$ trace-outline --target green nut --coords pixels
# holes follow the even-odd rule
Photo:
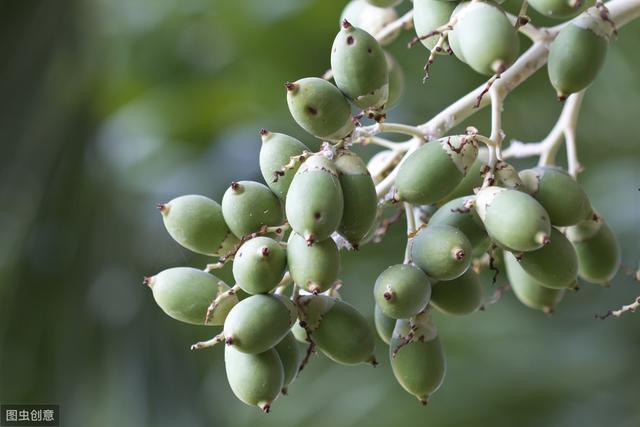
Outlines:
[[[462,275],[470,267],[472,247],[465,234],[456,228],[446,225],[430,225],[418,232],[411,242],[411,257],[414,264],[421,269],[431,278],[438,280],[452,280]]]
[[[455,13],[457,20],[453,29],[449,34],[449,41],[454,54],[478,73],[489,75],[502,73],[517,59],[519,52],[519,41],[517,31],[505,14],[501,7],[490,1],[465,2]]]
[[[232,183],[225,193],[222,200],[222,212],[229,229],[238,237],[245,236],[257,231],[263,226],[273,226],[282,225],[284,218],[284,214],[282,204],[276,195],[266,186],[260,183],[249,181],[241,181]]]
[[[376,35],[388,25],[398,19],[398,15],[394,8],[381,7],[377,7],[370,4],[365,0],[352,0],[344,8],[340,18],[340,26],[345,19],[356,27],[361,28],[365,31],[374,36]],[[379,40],[379,45],[384,46],[394,41],[400,33],[400,27]]]
[[[249,240],[240,247],[234,258],[233,265],[233,275],[236,282],[245,292],[252,294],[267,293],[274,289],[282,279],[285,273],[287,262],[287,251],[276,241],[268,237],[259,236]]]
[[[238,240],[230,231],[224,219],[221,207],[217,202],[206,197],[197,195],[185,195],[174,199],[167,203],[158,205],[166,228],[171,237],[182,246],[196,253],[213,256],[224,256],[235,246]]]
[[[311,77],[299,80],[294,83],[287,83],[287,100],[290,112],[297,123],[309,133],[319,138],[330,140],[339,140],[349,135],[355,128],[351,115],[351,108],[348,101],[339,89],[325,80],[320,78]]]
[[[539,13],[552,18],[562,19],[573,18],[588,8],[594,5],[595,0],[529,0],[529,5]]]
[[[227,346],[225,350],[225,367],[228,381],[231,388],[236,397],[246,404],[252,406],[256,406],[266,413],[270,411],[271,404],[278,396],[284,385],[284,372],[283,365],[276,350],[270,349],[258,354],[248,354],[240,352],[232,346]]]
[[[506,162],[502,161],[497,161],[495,167],[495,185],[502,187],[516,190],[521,191],[526,191],[524,183],[519,175],[517,170],[510,164]]]
[[[552,227],[551,232],[550,243],[537,250],[523,253],[519,256],[520,266],[531,276],[546,287],[557,289],[575,287],[578,270],[578,261],[575,249],[569,240],[559,231]]]
[[[454,10],[457,6],[456,2],[452,2],[437,0],[414,0],[413,11],[413,19],[416,35],[420,37],[430,34],[438,28],[448,23]],[[440,36],[436,34],[425,39],[421,39],[421,43],[432,52]],[[442,51],[437,53],[446,54],[450,44],[446,42],[442,46]]]
[[[238,302],[237,296],[233,295],[223,299],[212,316],[205,322],[207,310],[212,301],[221,293],[227,291],[230,287],[213,275],[197,269],[185,267],[177,267],[165,270],[152,277],[146,278],[145,282],[152,290],[154,298],[162,310],[171,317],[182,322],[198,325],[222,325],[229,312]]]
[[[522,252],[536,250],[549,242],[551,227],[548,214],[539,202],[529,195],[519,191],[491,186],[479,191],[476,197],[476,209],[484,225],[487,232],[493,241],[506,249],[516,252]]]
[[[389,81],[388,76],[388,66],[384,52],[374,37],[362,29],[355,27],[345,19],[334,41],[331,52],[331,67],[336,85],[354,104],[363,109],[382,107],[388,100]]]
[[[596,10],[567,24],[560,32],[552,43],[549,49],[548,72],[551,83],[555,89],[559,99],[566,99],[570,94],[578,92],[587,87],[595,80],[604,62],[607,53],[608,41],[612,31],[611,25],[600,17]]]
[[[404,92],[405,84],[405,79],[403,70],[401,66],[393,56],[387,52],[385,52],[388,68],[389,82],[388,99],[384,109],[388,111],[397,105]]]
[[[406,319],[423,311],[429,302],[431,293],[431,285],[427,277],[422,270],[411,265],[405,264],[398,264],[389,267],[380,274],[377,279],[373,290],[376,306],[387,316],[396,319]]]
[[[340,267],[340,258],[339,251],[333,239],[329,238],[315,243],[310,247],[303,237],[292,231],[289,237],[287,248],[287,261],[290,274],[294,283],[307,291],[314,293],[318,293],[323,292],[330,288],[337,279]]]
[[[308,158],[302,165],[294,177],[288,192],[286,202],[286,215],[290,225],[294,231],[304,237],[309,245],[327,238],[337,229],[342,218],[344,205],[343,195],[337,171],[332,162],[320,153]]]
[[[474,194],[474,189],[482,186],[483,182],[483,176],[481,172],[486,165],[484,161],[478,157],[467,171],[467,173],[456,187],[444,198],[437,202],[437,205],[441,206],[450,201],[457,198]]]
[[[284,202],[288,189],[295,174],[303,160],[294,161],[301,157],[305,151],[309,151],[308,147],[298,140],[285,134],[277,133],[272,133],[263,129],[261,131],[262,143],[259,158],[260,170],[265,181],[271,190]],[[293,158],[292,166],[283,172],[284,166],[291,163]]]
[[[432,204],[444,198],[460,183],[475,160],[477,155],[477,145],[472,136],[451,136],[429,142],[410,154],[400,166],[396,178],[397,200],[421,205]]]
[[[391,150],[383,150],[378,152],[371,157],[367,164],[367,168],[369,171],[375,184],[380,183],[391,171],[396,166],[397,166],[402,156],[401,153],[398,153]]]
[[[312,334],[312,338],[320,350],[328,357],[335,362],[348,365],[353,365],[363,363],[376,363],[373,355],[375,344],[374,337],[366,319],[352,306],[340,300],[323,295],[300,297],[299,307],[302,307],[305,322]],[[310,298],[314,303],[308,302]]]
[[[374,317],[375,327],[378,334],[380,338],[384,343],[389,344],[391,339],[394,327],[395,327],[396,319],[386,316],[382,311],[379,306],[375,305],[374,313]]]
[[[574,244],[578,259],[578,275],[586,281],[597,284],[608,284],[616,274],[620,266],[621,258],[619,245],[615,235],[605,221],[600,216],[594,215],[595,219],[590,219],[579,224],[566,229],[567,238]]]
[[[431,321],[428,313],[424,313],[417,316],[413,321],[407,320],[397,320],[389,348],[391,365],[394,375],[401,386],[409,393],[415,396],[425,406],[430,396],[437,391],[443,382],[446,370],[446,361],[444,351],[437,330]],[[410,336],[412,328],[414,333]]]
[[[354,248],[358,248],[361,241],[372,227],[377,216],[377,197],[375,185],[366,166],[360,157],[351,151],[341,149],[334,160],[335,167],[338,174],[343,196],[344,204],[343,214],[338,231]]]
[[[223,334],[227,345],[231,345],[239,351],[252,354],[261,353],[274,346],[283,339],[295,322],[297,315],[296,310],[291,301],[281,295],[257,294],[249,297],[237,303],[229,313],[224,324]]]
[[[429,220],[429,225],[449,225],[462,231],[467,238],[474,249],[480,245],[485,246],[488,237],[483,224],[473,206],[475,200],[475,196],[465,196],[450,201],[442,206],[433,214]]]
[[[546,166],[521,171],[520,176],[527,190],[545,209],[548,213],[552,224],[561,227],[574,225],[587,219],[592,215],[593,210],[587,195],[579,184],[565,171],[556,167]]]
[[[299,321],[297,321],[292,328],[291,331],[295,339],[299,342],[305,344],[309,344],[310,342],[307,338],[307,331],[301,326]]]
[[[432,285],[432,291],[431,304],[444,313],[454,315],[465,315],[473,313],[481,307],[483,302],[482,287],[479,277],[472,269],[468,269],[462,276],[450,281],[441,281]]]
[[[275,347],[284,368],[284,382],[283,393],[286,393],[286,386],[293,382],[297,374],[300,362],[300,354],[296,340],[293,334],[290,331]]]
[[[525,305],[531,308],[543,311],[548,314],[553,313],[557,304],[561,301],[566,289],[553,289],[544,286],[538,281],[526,272],[520,265],[514,255],[506,251],[504,253],[504,261],[509,282],[512,289],[517,298]]]

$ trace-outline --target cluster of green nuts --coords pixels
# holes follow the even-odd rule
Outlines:
[[[286,84],[287,101],[292,118],[309,134],[324,141],[320,151],[314,152],[304,143],[289,135],[262,130],[259,166],[264,182],[236,181],[225,192],[220,203],[201,195],[185,195],[158,206],[167,231],[178,244],[196,253],[220,258],[204,270],[187,267],[170,268],[145,279],[159,307],[170,317],[189,324],[222,327],[222,331],[209,340],[192,345],[194,350],[224,343],[226,373],[231,390],[243,402],[268,412],[276,398],[288,389],[315,349],[339,364],[376,364],[374,328],[386,345],[394,377],[405,390],[424,404],[443,382],[447,363],[439,333],[431,317],[433,309],[449,315],[468,315],[482,308],[484,301],[479,269],[504,270],[517,298],[525,305],[550,314],[568,289],[577,287],[577,279],[606,285],[617,272],[621,258],[616,238],[574,177],[561,168],[549,165],[518,171],[505,161],[488,162],[478,144],[488,140],[471,127],[465,134],[421,141],[405,155],[391,149],[377,153],[367,165],[352,149],[362,116],[384,122],[384,113],[398,101],[404,84],[400,64],[381,48],[398,34],[389,33],[379,41],[372,35],[398,16],[392,8],[399,0],[354,0],[347,5],[330,53],[332,80],[310,77]],[[476,71],[490,76],[504,71],[518,58],[518,32],[499,4],[486,0],[467,1],[413,0],[414,25],[425,46],[436,53],[451,51]],[[375,305],[372,323],[339,295],[340,249],[357,250],[374,239],[389,221],[388,211],[420,213],[409,233],[404,261],[382,270],[373,286]],[[608,22],[590,12],[562,29],[550,48],[549,74],[560,97],[582,90],[592,81],[601,63],[612,28]],[[529,3],[543,15],[564,18],[574,16],[592,3],[567,0],[536,0]],[[232,261],[233,286],[226,284],[212,273]],[[389,193],[381,197],[375,186],[388,175],[394,180]]]

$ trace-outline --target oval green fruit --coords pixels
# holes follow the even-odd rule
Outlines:
[[[387,102],[384,109],[388,111],[397,105],[404,92],[405,84],[405,79],[403,70],[401,66],[393,56],[387,52],[385,52],[388,67],[389,83],[389,93]]]
[[[310,77],[286,84],[287,92],[287,100],[290,112],[297,123],[310,134],[322,139],[333,140],[339,140],[347,136],[354,130],[355,126],[352,121],[351,108],[348,101],[338,88],[321,78]]]
[[[261,353],[274,346],[280,342],[293,326],[297,316],[296,310],[291,301],[281,295],[257,294],[244,299],[234,306],[227,316],[224,325],[223,334],[227,345],[231,345],[239,351],[252,354]]]
[[[387,316],[396,319],[405,319],[415,315],[424,310],[429,302],[431,293],[431,285],[427,277],[423,271],[416,267],[406,264],[398,264],[389,267],[380,274],[377,279],[373,290],[376,306]]]
[[[558,19],[565,19],[574,17],[589,7],[593,6],[595,2],[594,0],[585,0],[581,1],[573,0],[529,0],[529,5],[539,13],[545,16]]]
[[[459,315],[465,315],[470,314],[478,310],[482,305],[482,287],[479,277],[472,269],[468,269],[463,275],[450,281],[441,281],[432,285],[432,289],[431,304],[438,309],[446,314]]]
[[[372,35],[375,36],[385,27],[392,22],[398,20],[398,15],[394,8],[380,7],[373,6],[365,0],[351,0],[345,7],[340,18],[340,26],[345,19],[356,27],[360,28]],[[396,30],[392,31],[387,35],[378,41],[382,47],[394,41],[400,33],[400,27]]]
[[[402,156],[400,153],[396,153],[391,150],[382,150],[371,157],[367,164],[367,168],[369,171],[375,184],[380,183],[391,171],[396,166],[397,166]]]
[[[337,279],[340,267],[340,257],[338,248],[333,239],[329,238],[315,243],[310,247],[303,237],[294,232],[290,236],[288,241],[287,256],[289,270],[291,277],[295,284],[308,291],[314,293],[318,293],[323,292],[330,288]]]
[[[246,236],[257,231],[263,226],[273,226],[282,225],[284,218],[284,212],[280,201],[276,195],[266,186],[260,183],[249,181],[240,181],[232,183],[225,193],[222,200],[222,212],[226,222],[232,232],[238,237]]]
[[[380,308],[376,304],[374,312],[374,319],[376,330],[380,338],[384,343],[389,344],[391,339],[394,327],[395,327],[396,319],[394,319],[385,315]]]
[[[286,202],[286,216],[293,230],[305,238],[307,244],[311,245],[317,241],[321,241],[329,237],[338,227],[342,218],[344,205],[343,195],[336,168],[331,161],[321,154],[316,154],[306,160],[295,175],[288,192]]]
[[[166,228],[171,237],[182,246],[194,252],[211,256],[224,256],[234,247],[238,240],[231,232],[224,219],[221,207],[217,202],[206,197],[197,195],[185,195],[174,199],[167,203],[158,205]]]
[[[504,261],[509,282],[512,289],[518,300],[528,307],[542,311],[548,314],[553,313],[557,304],[560,302],[565,292],[565,289],[553,289],[544,286],[525,271],[522,268],[514,255],[506,251],[504,253]]]
[[[575,226],[567,228],[566,232],[567,236],[574,246],[578,257],[578,275],[586,281],[597,284],[608,284],[614,277],[620,267],[621,259],[619,244],[615,235],[605,221],[600,217],[595,214],[595,219],[590,219]]]
[[[495,181],[494,185],[520,191],[526,191],[525,186],[520,177],[517,170],[510,164],[504,161],[500,160],[496,162],[495,169],[495,176],[494,174]]]
[[[561,227],[574,225],[587,219],[592,215],[593,210],[587,195],[579,184],[565,171],[556,167],[546,166],[521,171],[520,176],[526,187],[528,193],[538,200],[548,213],[552,224]]]
[[[269,413],[272,402],[276,399],[284,385],[284,372],[282,363],[278,354],[274,348],[258,354],[245,354],[228,345],[225,349],[225,367],[229,384],[236,397],[246,404],[252,406],[256,406],[265,412]]]
[[[215,276],[198,269],[186,267],[178,267],[165,270],[152,277],[145,279],[145,283],[152,289],[155,300],[162,310],[171,317],[182,322],[198,325],[205,325],[205,321],[207,310],[212,301],[221,293],[226,291],[230,288]],[[222,325],[229,312],[238,302],[237,296],[233,295],[223,299],[206,325]]]
[[[475,200],[475,196],[465,196],[450,201],[442,206],[433,214],[429,220],[429,225],[448,225],[458,229],[468,238],[473,249],[480,245],[484,246],[488,237],[483,224],[473,206]]]
[[[588,14],[569,23],[563,28],[549,47],[548,72],[551,83],[555,89],[559,99],[566,99],[570,94],[578,92],[589,86],[596,78],[605,60],[608,44],[608,40],[612,30],[610,24],[602,19],[597,12],[593,12],[593,16]]]
[[[489,75],[502,73],[517,59],[519,52],[519,41],[517,31],[506,16],[501,7],[490,1],[469,2],[456,13],[457,20],[449,37],[457,40],[450,43],[456,55],[478,73]]]
[[[465,234],[456,228],[446,225],[430,225],[418,232],[411,242],[411,258],[414,264],[421,269],[431,278],[438,280],[452,280],[460,276],[470,267],[472,247]]]
[[[483,176],[481,172],[486,164],[480,157],[480,153],[479,151],[478,156],[458,185],[444,198],[436,203],[441,206],[450,201],[457,198],[474,194],[474,189],[481,187],[483,183]]]
[[[308,147],[298,140],[285,134],[277,133],[273,133],[263,129],[261,131],[262,143],[260,151],[259,160],[260,168],[263,178],[271,190],[283,201],[284,201],[291,182],[303,159],[293,163],[293,167],[289,168],[286,172],[282,172],[283,167],[290,163],[292,159],[301,157],[305,151],[309,151]]]
[[[409,393],[417,397],[422,404],[426,405],[430,396],[437,391],[443,382],[446,370],[446,359],[438,333],[427,312],[418,316],[412,324],[409,320],[397,320],[390,344],[390,361],[394,375],[401,386]],[[413,326],[413,337],[409,336]]]
[[[331,67],[337,87],[357,106],[363,109],[381,107],[388,101],[388,67],[384,52],[374,37],[365,31],[354,26],[345,20],[334,41],[331,52]]]
[[[525,252],[520,255],[520,267],[543,286],[556,289],[575,287],[578,270],[578,261],[576,252],[570,241],[559,231],[552,227],[551,232],[550,243],[537,250]]]
[[[451,136],[427,143],[412,153],[400,165],[396,179],[396,200],[423,205],[435,203],[445,197],[459,184],[469,168],[475,160],[477,155],[477,145],[472,136]]]
[[[297,374],[300,361],[300,354],[296,340],[292,332],[289,332],[275,347],[283,366],[284,374],[284,382],[283,393],[286,393],[286,386],[293,382]]]
[[[415,31],[418,37],[426,36],[438,28],[448,23],[454,10],[457,6],[456,2],[452,2],[437,0],[414,0],[413,11],[413,19]],[[437,35],[421,40],[421,43],[430,50],[433,50],[440,36],[436,34]],[[445,54],[449,47],[449,45],[446,41],[442,47],[443,51],[438,53]]]
[[[233,260],[233,275],[236,282],[244,291],[250,294],[267,293],[274,289],[280,282],[285,274],[287,261],[287,252],[278,242],[268,237],[259,236],[247,241],[240,247]]]
[[[354,248],[358,248],[361,241],[372,227],[377,215],[377,207],[378,203],[375,185],[362,159],[351,151],[341,149],[333,160],[338,174],[343,196],[344,204],[343,213],[338,231]]]
[[[551,230],[549,216],[540,203],[528,194],[519,191],[491,186],[480,190],[476,197],[476,209],[491,239],[504,248],[517,252],[532,251],[540,248],[545,244],[549,242]]]

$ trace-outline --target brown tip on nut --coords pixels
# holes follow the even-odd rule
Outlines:
[[[345,18],[342,22],[342,28],[345,29],[349,29],[353,27],[351,23],[346,19]]]
[[[259,133],[261,136],[265,136],[269,134],[271,132],[264,128],[261,128],[259,132]]]
[[[419,398],[420,405],[421,403],[423,406],[427,406],[428,402],[428,399],[426,398]]]
[[[287,395],[288,393],[288,389],[286,386],[281,389],[281,394],[283,395]]]
[[[239,191],[241,187],[239,183],[235,181],[233,181],[230,186],[231,190],[235,192]]]
[[[145,285],[149,286],[151,288],[153,284],[154,278],[153,276],[145,276],[142,283]]]
[[[465,251],[462,249],[460,249],[455,252],[455,258],[458,260],[462,260],[465,256]]]
[[[258,406],[260,407],[260,408],[263,412],[268,414],[270,411],[270,403],[265,403]]]
[[[232,337],[228,337],[224,339],[226,340],[224,341],[226,345],[233,345],[234,341]]]
[[[311,234],[306,237],[307,246],[311,246],[315,243],[316,239],[316,236],[312,234]]]
[[[290,82],[286,82],[285,84],[286,90],[290,92],[296,90],[298,86],[297,84]]]
[[[160,204],[156,204],[156,208],[162,213],[166,213],[168,210],[168,204],[164,203],[158,203]]]
[[[545,245],[549,244],[550,242],[550,237],[548,235],[544,235],[546,236],[543,236],[542,240],[542,244]]]
[[[270,251],[270,249],[269,248],[265,246],[260,249],[260,254],[265,257],[269,255]]]
[[[390,301],[393,297],[394,296],[392,291],[386,291],[383,293],[383,297],[386,301]]]
[[[557,100],[560,102],[565,102],[568,97],[568,95],[558,92],[557,95]]]
[[[375,367],[379,364],[378,363],[374,355],[371,355],[367,361],[367,363],[374,367]]]

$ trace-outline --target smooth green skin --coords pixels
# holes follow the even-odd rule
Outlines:
[[[472,249],[471,245],[465,234],[456,228],[446,225],[429,225],[418,233],[411,243],[411,257],[414,264],[421,269],[431,278],[438,280],[452,280],[462,275],[470,267]],[[455,254],[460,250],[463,252],[458,260]]]
[[[590,217],[593,211],[591,204],[587,195],[580,185],[566,172],[558,168],[546,166],[521,171],[519,175],[528,191],[546,210],[553,225],[563,227],[577,224]]]
[[[349,135],[356,128],[351,119],[351,108],[347,99],[338,88],[324,79],[313,77],[309,77],[294,82],[291,90],[287,89],[287,101],[290,112],[297,123],[309,133],[319,138],[334,140],[339,140]]]
[[[342,218],[344,206],[343,194],[337,172],[332,163],[322,155],[314,155],[305,161],[294,177],[288,192],[286,202],[286,216],[293,230],[311,242],[321,241],[328,238],[338,227]]]
[[[341,26],[345,19],[354,26],[362,29],[372,35],[379,33],[382,29],[390,23],[398,19],[398,13],[393,9],[376,7],[370,4],[365,0],[352,0],[346,5],[341,14],[339,22]],[[401,28],[391,32],[386,36],[378,41],[381,46],[387,45],[394,41],[399,36]]]
[[[274,289],[282,279],[286,271],[287,259],[287,251],[276,241],[268,237],[259,236],[245,242],[240,248],[236,254],[233,261],[233,275],[236,282],[245,292],[252,294],[267,293]]]
[[[340,267],[340,256],[338,248],[333,239],[329,238],[315,243],[310,247],[303,237],[294,232],[290,236],[288,242],[287,259],[290,275],[295,284],[310,292],[323,292],[330,288],[337,279]]]
[[[465,203],[471,200],[475,200],[475,196],[465,196],[450,201],[439,208],[429,220],[429,225],[448,225],[458,229],[463,232],[474,249],[480,245],[484,245],[488,237],[483,224],[474,208],[465,208]]]
[[[341,151],[334,160],[342,191],[344,204],[343,213],[338,231],[353,247],[357,248],[361,241],[372,227],[377,215],[377,206],[378,202],[375,185],[362,159],[351,151]]]
[[[300,360],[300,354],[296,340],[292,332],[289,332],[275,347],[284,368],[284,386],[289,385],[295,378],[298,371]]]
[[[297,341],[304,344],[309,344],[309,341],[307,339],[307,333],[305,329],[301,326],[300,325],[299,321],[297,321],[292,328],[291,331]]]
[[[519,191],[507,189],[496,196],[487,208],[486,216],[483,221],[486,231],[494,242],[511,251],[520,252],[532,251],[540,248],[544,245],[538,236],[543,235],[550,236],[551,227],[548,215],[540,203],[527,194]]]
[[[225,346],[225,367],[228,381],[231,388],[236,397],[247,405],[259,407],[265,411],[277,397],[284,385],[285,376],[283,366],[278,353],[274,348],[258,354],[248,354],[238,351],[232,346]]]
[[[419,37],[430,33],[436,29],[449,22],[453,12],[457,6],[457,3],[437,0],[414,0],[413,11],[413,19],[416,35]],[[433,50],[439,38],[439,34],[420,41],[428,50]],[[443,51],[439,54],[446,54],[449,45],[446,41],[443,45]]]
[[[424,145],[411,154],[400,166],[396,179],[397,199],[411,203],[425,205],[434,203],[448,195],[461,181],[465,174],[458,169],[449,155],[443,148],[439,139]],[[465,157],[469,151],[462,151]]]
[[[492,75],[500,71],[497,67],[497,63],[501,63],[502,71],[510,66],[516,59],[519,53],[519,41],[517,32],[500,7],[490,2],[479,2],[466,5],[458,14],[458,18],[453,31],[456,42],[451,44],[457,57],[456,49],[463,54],[461,59],[477,72],[486,75]]]
[[[366,319],[354,308],[345,302],[336,299],[335,304],[324,314],[317,329],[313,332],[312,337],[319,349],[332,360],[340,364],[351,365],[370,362],[373,356],[375,342],[373,334]]]
[[[578,7],[572,7],[569,0],[529,0],[528,4],[539,13],[545,16],[558,19],[566,19],[574,17],[595,4],[595,0],[586,0]]]
[[[346,28],[344,24],[334,40],[331,52],[331,67],[337,87],[357,106],[363,109],[381,107],[388,101],[388,67],[384,52],[374,37],[365,31],[350,24]]]
[[[551,83],[555,89],[559,98],[565,98],[569,95],[580,91],[590,85],[595,79],[603,65],[607,51],[608,41],[604,38],[597,35],[589,29],[581,28],[571,23],[562,29],[550,46],[548,62],[548,72]]]
[[[398,382],[407,392],[415,396],[422,402],[426,403],[430,395],[437,391],[443,382],[446,370],[446,361],[444,351],[439,336],[429,340],[421,341],[417,340],[405,345],[398,350],[397,354],[393,358],[393,352],[403,341],[409,332],[409,320],[398,320],[389,347],[391,368]]]
[[[389,80],[388,99],[384,109],[388,111],[395,107],[402,96],[405,88],[405,78],[403,70],[401,66],[393,56],[386,51],[385,54],[387,60]]]
[[[386,316],[396,319],[406,319],[417,314],[423,310],[429,302],[431,294],[431,285],[427,277],[422,270],[411,265],[405,264],[398,264],[389,267],[380,274],[375,283],[373,292],[375,301],[377,306]],[[384,293],[392,293],[390,300],[385,299]]]
[[[401,3],[403,1],[401,0],[364,0],[368,3],[374,6],[382,8],[391,7],[395,6]]]
[[[285,165],[289,163],[292,157],[302,155],[304,151],[309,151],[308,147],[297,139],[284,134],[267,132],[262,137],[262,143],[260,151],[259,160],[260,168],[263,178],[269,187],[276,195],[280,200],[284,201],[292,180],[301,163],[297,162],[294,167],[286,171],[283,176],[277,176],[276,172],[281,170]]]
[[[231,185],[224,194],[222,201],[222,212],[226,223],[235,236],[242,237],[258,231],[262,225],[272,226],[282,225],[284,219],[284,211],[281,203],[277,196],[266,186],[260,183],[251,181],[240,181]]]
[[[576,251],[570,241],[559,231],[552,227],[550,243],[537,250],[523,253],[520,260],[520,267],[543,286],[554,289],[561,289],[575,286],[578,272],[578,262]]]
[[[487,164],[478,157],[474,162],[458,185],[444,198],[437,202],[437,205],[441,206],[454,199],[474,194],[474,189],[482,186],[483,178],[481,174],[480,174],[482,167]]]
[[[504,253],[504,260],[507,274],[511,288],[518,299],[525,305],[534,309],[540,310],[546,313],[552,313],[555,309],[556,305],[561,301],[565,291],[564,289],[553,289],[544,286],[538,281],[523,270],[514,255],[506,251]]]
[[[230,288],[215,276],[198,269],[186,267],[178,267],[165,270],[152,277],[148,283],[152,290],[155,301],[165,313],[176,320],[195,325],[204,325],[207,309],[211,303],[217,296],[219,291],[225,292]],[[233,296],[223,300],[206,325],[222,325],[228,313],[238,302],[237,297]]]
[[[607,224],[607,223],[600,219],[600,224],[595,234],[587,238],[580,238],[577,228],[581,228],[581,225],[567,228],[567,233],[575,248],[578,259],[578,275],[586,281],[597,284],[608,284],[615,276],[620,266],[621,257],[619,244],[615,235]]]
[[[374,311],[374,317],[375,327],[379,337],[384,343],[389,344],[391,339],[394,327],[395,327],[396,319],[386,316],[376,304]]]
[[[273,347],[284,338],[291,328],[295,320],[295,314],[290,302],[281,296],[268,294],[257,294],[244,299],[234,306],[225,320],[223,334],[226,339],[232,338],[232,346],[241,352],[254,354],[263,352]]]
[[[160,207],[165,227],[172,238],[182,246],[194,252],[205,255],[216,256],[225,255],[237,243],[237,239],[231,233],[224,219],[221,207],[217,202],[206,197],[197,195],[185,195],[174,199]]]
[[[441,281],[432,285],[432,289],[431,304],[444,313],[454,315],[468,315],[478,310],[482,305],[483,299],[482,286],[478,275],[472,269],[468,269],[463,275],[451,281]]]

